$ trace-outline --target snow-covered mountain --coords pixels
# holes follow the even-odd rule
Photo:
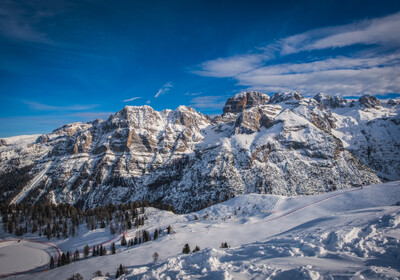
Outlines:
[[[313,98],[305,98],[298,92],[278,93],[271,97],[258,92],[245,92],[228,99],[221,116],[210,118],[189,107],[181,106],[174,110],[155,111],[149,106],[134,107],[127,106],[105,121],[98,120],[88,123],[75,123],[66,125],[47,135],[23,136],[0,139],[0,181],[1,201],[33,203],[39,201],[67,202],[86,207],[132,200],[147,200],[173,205],[178,211],[189,212],[241,194],[254,193],[267,193],[283,195],[312,194],[392,180],[400,180],[400,129],[399,104],[397,100],[381,101],[371,96],[364,96],[357,100],[348,102],[342,98],[319,94]]]

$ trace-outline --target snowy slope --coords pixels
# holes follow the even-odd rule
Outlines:
[[[156,228],[171,225],[176,234],[170,235],[162,235],[159,239],[133,247],[120,249],[120,253],[78,261],[66,266],[42,273],[15,277],[19,279],[56,279],[77,273],[83,275],[85,279],[90,279],[95,271],[109,272],[114,275],[120,263],[127,267],[129,273],[121,279],[338,279],[398,279],[400,275],[400,189],[400,181],[309,196],[286,197],[280,196],[256,194],[243,195],[199,211],[184,215],[175,215],[171,213],[150,208],[145,210],[153,213],[145,227],[151,231]],[[77,239],[57,243],[61,249],[71,251],[75,244],[79,249],[100,232],[89,232]],[[195,245],[200,245],[201,251],[187,255],[181,253],[183,247],[187,242],[193,250]],[[221,242],[227,242],[230,248],[226,249],[219,249]],[[157,251],[161,258],[153,263],[152,256]],[[127,236],[134,236],[135,232],[131,231]],[[109,237],[104,234],[103,241]]]

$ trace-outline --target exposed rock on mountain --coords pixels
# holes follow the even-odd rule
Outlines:
[[[327,108],[334,108],[343,107],[346,105],[347,101],[341,97],[337,96],[333,96],[323,93],[319,93],[313,98],[316,100],[322,105],[326,107]]]
[[[384,103],[380,105],[368,96],[351,105],[338,98],[320,94],[313,99],[307,98],[296,92],[275,94],[270,101],[267,95],[256,92],[246,92],[229,99],[224,108],[224,114],[210,119],[190,107],[181,106],[174,110],[155,111],[149,106],[133,107],[127,106],[105,121],[97,120],[86,124],[75,123],[64,126],[47,135],[13,137],[2,139],[0,149],[0,180],[1,202],[32,203],[39,201],[65,202],[87,207],[113,202],[136,200],[149,200],[174,205],[178,211],[187,212],[244,193],[267,193],[289,195],[312,194],[391,180],[400,179],[400,120],[398,115],[399,107]],[[375,105],[367,108],[372,101]]]
[[[378,98],[377,98],[373,96],[367,95],[363,95],[365,96],[360,97],[359,101],[362,106],[366,108],[375,108],[382,105],[381,104],[381,103]]]
[[[277,93],[273,95],[270,101],[270,103],[278,103],[282,102],[289,103],[289,102],[295,104],[300,100],[304,98],[299,92],[295,91],[288,93]]]
[[[223,114],[230,113],[239,113],[247,109],[261,105],[267,104],[270,98],[268,95],[258,92],[254,91],[250,91],[252,92],[246,92],[240,93],[228,99],[223,109]]]
[[[398,99],[393,100],[395,99],[389,99],[387,102],[388,105],[391,106],[396,106],[400,104],[400,100]]]

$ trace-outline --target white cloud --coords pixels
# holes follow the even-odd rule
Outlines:
[[[137,99],[140,99],[142,97],[135,97],[128,99],[122,101],[124,102],[128,102],[133,101]]]
[[[316,29],[300,34],[288,37],[278,41],[281,50],[281,54],[287,54],[296,53],[302,51],[318,50],[322,49],[342,47],[358,44],[372,44],[381,45],[400,46],[400,37],[398,34],[398,30],[400,30],[400,12],[393,14],[385,17],[367,20],[341,26]]]
[[[202,70],[197,70],[193,71],[193,73],[204,76],[219,77],[231,77],[249,71],[262,65],[263,60],[267,57],[263,56],[265,55],[250,54],[246,55],[235,56],[226,58],[220,58],[202,63],[200,66]]]
[[[163,94],[169,91],[170,91],[170,90],[173,86],[174,85],[170,82],[168,82],[162,86],[158,91],[154,97],[156,98],[160,96],[159,95]]]
[[[49,105],[37,102],[22,100],[22,102],[28,105],[31,109],[41,111],[83,111],[92,109],[99,106],[97,104],[82,105],[76,104],[78,105],[61,106],[57,106]]]
[[[400,29],[400,12],[388,16],[361,21],[345,25],[315,29],[299,34],[278,40],[262,49],[263,53],[258,53],[239,55],[207,61],[200,65],[201,69],[192,72],[199,75],[213,77],[230,77],[236,79],[238,84],[254,89],[270,92],[294,90],[302,91],[306,95],[311,95],[322,91],[333,94],[348,96],[352,95],[396,93],[400,91],[400,40],[398,33]],[[275,62],[273,52],[281,57],[305,51],[310,52],[312,58],[307,58],[302,61],[283,63]],[[337,48],[356,45],[369,45],[368,49],[360,50],[353,49],[346,57],[343,53],[339,56],[335,53]],[[311,52],[323,49],[329,50],[331,54],[329,57],[320,57],[318,53]]]
[[[269,92],[296,90],[303,92],[306,95],[313,95],[318,92],[326,92],[338,95],[347,96],[369,94],[383,94],[387,93],[400,92],[400,82],[399,84],[400,71],[400,67],[371,67],[373,68],[353,69],[338,69],[288,74],[258,74],[252,73],[237,77],[239,84],[248,86],[252,88]]]

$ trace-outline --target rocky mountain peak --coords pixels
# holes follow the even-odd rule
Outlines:
[[[296,91],[291,91],[293,92],[279,93],[275,93],[270,100],[270,103],[291,102],[294,101],[296,102],[304,98],[302,94]]]
[[[360,105],[366,108],[373,108],[380,107],[381,105],[381,103],[378,98],[375,97],[370,95],[363,95],[365,96],[361,96],[359,100]]]
[[[325,107],[329,108],[333,108],[344,107],[347,102],[346,100],[341,97],[336,96],[332,96],[328,94],[324,93],[319,93],[313,97],[315,98],[314,99],[318,101],[319,103]]]
[[[248,109],[256,106],[263,105],[267,104],[270,99],[270,97],[266,94],[255,91],[251,91],[249,92],[243,92],[235,95],[234,97],[228,98],[223,109],[223,114],[230,113],[238,113],[242,112],[246,109]]]
[[[388,105],[391,106],[396,106],[400,104],[400,100],[396,99],[389,99],[387,102]]]

